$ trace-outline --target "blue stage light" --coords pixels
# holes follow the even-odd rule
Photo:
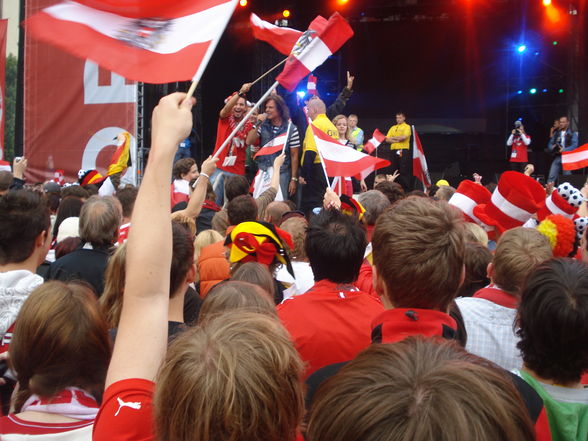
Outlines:
[[[517,50],[519,53],[523,53],[527,49],[526,45],[522,44],[518,46]]]
[[[307,94],[306,93],[305,91],[296,91],[297,95],[300,99],[305,98],[303,97]]]
[[[523,93],[523,91],[521,90],[519,90],[518,89],[517,94],[519,94],[519,95]]]
[[[535,88],[531,88],[529,91],[530,94],[535,94],[537,91],[537,89]]]

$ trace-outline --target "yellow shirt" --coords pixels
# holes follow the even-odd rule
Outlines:
[[[318,114],[312,123],[313,125],[333,138],[333,139],[338,140],[339,136],[337,129],[325,114]],[[313,151],[317,153],[313,163],[318,164],[321,162],[318,154],[312,128],[309,124],[307,128],[303,144],[302,160],[301,164],[304,165],[304,156],[307,151]]]
[[[411,127],[406,123],[401,123],[403,124],[398,124],[391,127],[388,132],[386,136],[389,137],[406,136],[406,139],[404,141],[391,144],[391,150],[404,149],[409,149],[410,147]]]

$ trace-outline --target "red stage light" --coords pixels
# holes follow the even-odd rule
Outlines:
[[[347,4],[349,0],[337,0],[337,2],[339,5],[343,5]]]
[[[544,0],[542,1],[544,6],[550,6],[552,2],[552,0]]]
[[[248,0],[240,0],[239,3],[241,7],[246,7],[248,3]]]

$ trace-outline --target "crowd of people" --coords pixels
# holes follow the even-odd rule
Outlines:
[[[483,183],[479,174],[454,188],[442,181],[424,191],[411,189],[406,175],[410,130],[401,111],[386,136],[385,148],[392,150],[398,171],[392,175],[377,173],[371,190],[364,181],[345,180],[335,192],[325,176],[311,127],[297,129],[282,98],[274,93],[232,139],[227,137],[246,116],[248,84],[244,84],[221,108],[215,152],[228,146],[198,166],[192,158],[176,158],[177,148],[191,133],[193,100],[178,92],[162,98],[152,115],[152,147],[140,187],[114,182],[111,194],[101,195],[97,184],[60,186],[52,181],[36,187],[25,182],[26,159],[15,160],[13,173],[0,171],[0,355],[2,362],[0,436],[1,440],[89,440],[374,441],[378,440],[451,441],[588,440],[588,250],[588,183],[580,190],[567,183],[543,186],[524,172],[506,171],[497,183]],[[362,149],[365,138],[356,115],[343,116],[342,107],[352,91],[352,75],[333,109],[316,96],[306,101],[307,122],[341,143],[341,147]],[[271,154],[252,156],[278,137],[283,141]],[[247,153],[259,169],[257,177],[246,178]]]

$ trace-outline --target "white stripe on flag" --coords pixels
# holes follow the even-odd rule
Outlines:
[[[564,153],[562,156],[562,162],[565,163],[569,164],[585,160],[588,160],[588,150],[584,151],[582,151],[578,152],[574,151],[569,153]]]
[[[318,37],[313,39],[310,43],[299,56],[294,56],[311,72],[317,67],[323,63],[326,59],[332,55],[330,48]]]
[[[232,12],[233,2],[229,1],[193,14],[169,20],[169,32],[174,34],[172,39],[163,38],[148,50],[160,54],[168,54],[177,52],[190,45],[214,40],[220,34],[219,21]],[[78,23],[86,26],[108,37],[116,39],[120,32],[135,21],[136,19],[121,16],[107,12],[97,10],[71,1],[68,1],[42,10],[46,13],[57,19]]]
[[[523,223],[527,221],[532,215],[532,214],[514,205],[503,197],[497,187],[491,198],[492,203],[500,210],[508,216],[517,220]]]

